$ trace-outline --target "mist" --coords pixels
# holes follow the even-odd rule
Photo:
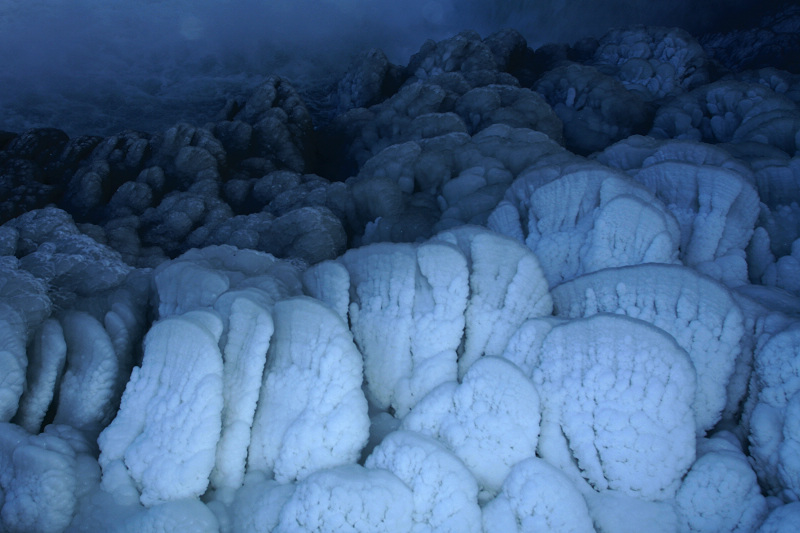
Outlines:
[[[699,4],[691,0],[555,0],[545,1],[525,0],[498,2],[483,0],[272,0],[3,0],[0,15],[0,129],[18,132],[32,127],[57,126],[71,135],[86,133],[108,135],[129,128],[155,132],[180,120],[201,124],[215,118],[227,99],[246,94],[272,73],[288,77],[300,88],[335,81],[359,52],[375,46],[384,50],[392,61],[404,64],[426,39],[442,39],[465,29],[473,29],[484,35],[509,26],[521,31],[533,48],[548,42],[570,42],[589,35],[598,37],[612,27],[639,24],[675,25],[699,33],[736,26],[738,17],[751,15],[751,3],[744,0],[710,0]]]

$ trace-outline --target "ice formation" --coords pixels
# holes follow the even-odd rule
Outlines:
[[[800,82],[790,63],[747,65],[744,59],[790,43],[800,12],[789,6],[751,30],[695,37],[679,28],[634,25],[568,45],[531,46],[519,31],[452,33],[424,43],[403,65],[382,49],[367,50],[320,93],[282,76],[265,76],[230,100],[217,117],[201,125],[181,121],[160,131],[74,136],[50,127],[0,135],[0,531],[124,531],[296,532],[301,531],[568,531],[751,532],[795,531],[800,518]],[[204,31],[201,19],[183,18],[179,30],[191,41]],[[427,19],[457,18],[445,2],[432,2]]]

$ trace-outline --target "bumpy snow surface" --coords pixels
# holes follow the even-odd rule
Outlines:
[[[800,518],[800,76],[765,63],[750,71],[733,68],[771,35],[786,47],[800,14],[789,8],[734,40],[718,34],[701,41],[679,28],[643,26],[617,29],[597,39],[532,49],[520,33],[508,29],[484,37],[470,30],[425,44],[401,66],[380,49],[367,50],[314,101],[286,77],[266,76],[203,125],[181,122],[160,131],[74,136],[50,127],[0,135],[0,532],[269,532],[796,532]],[[190,37],[200,32],[200,20],[186,18],[180,28]]]

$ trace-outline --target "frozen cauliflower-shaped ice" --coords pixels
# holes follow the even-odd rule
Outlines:
[[[532,457],[515,465],[504,482],[500,494],[483,508],[483,519],[484,531],[488,533],[505,533],[535,531],[552,531],[576,533],[589,533],[595,531],[586,503],[580,492],[563,473],[540,458]]]
[[[740,343],[744,334],[742,313],[727,290],[722,285],[686,267],[667,265],[646,264],[599,271],[583,276],[554,288],[552,292],[557,315],[568,317],[590,316],[599,313],[622,314],[648,322],[670,334],[689,355],[697,374],[697,392],[693,403],[698,432],[701,434],[715,425],[729,401],[727,386],[734,372],[736,361],[742,352]],[[738,404],[746,390],[733,391],[730,401],[733,405]]]
[[[679,237],[678,224],[662,203],[649,191],[620,172],[594,163],[581,162],[573,165],[533,167],[522,173],[511,185],[489,219],[490,228],[523,241],[539,258],[551,286],[585,273],[608,267],[650,262],[677,263]]]
[[[715,532],[719,531],[742,532],[751,532],[761,523],[767,513],[767,504],[761,493],[755,474],[732,434],[729,440],[723,433],[703,442],[697,450],[700,456],[686,476],[676,496],[676,504],[681,520],[681,532]]]
[[[518,368],[506,360],[494,357],[483,357],[474,363],[461,382],[444,383],[427,395],[402,422],[401,428],[437,438],[459,457],[475,476],[480,484],[482,500],[493,497],[498,491],[513,465],[519,461],[535,454],[539,431],[539,396],[533,385]]]
[[[659,501],[674,497],[682,477],[694,461],[694,419],[691,406],[694,398],[695,373],[687,354],[670,336],[644,322],[614,315],[598,315],[587,319],[574,320],[560,324],[549,321],[543,327],[534,320],[524,325],[510,343],[505,357],[529,369],[534,383],[541,392],[543,433],[540,439],[539,454],[569,473],[580,474],[596,491],[611,489],[642,499]],[[556,431],[545,435],[544,426]],[[562,464],[564,457],[572,457],[571,462]]]
[[[168,318],[154,325],[145,337],[143,365],[133,370],[116,417],[97,439],[101,450],[99,462],[103,470],[103,485],[106,490],[125,500],[138,493],[140,502],[147,506],[201,495],[206,491],[215,460],[216,446],[221,434],[221,415],[223,407],[223,362],[218,343],[223,327],[219,316],[209,311],[194,311],[181,316]]]
[[[273,312],[275,328],[270,347],[265,375],[254,420],[248,456],[248,470],[262,470],[282,483],[304,479],[316,471],[356,461],[368,435],[367,403],[361,389],[363,379],[361,355],[353,343],[352,336],[339,316],[320,302],[306,296],[277,302]]]
[[[382,243],[351,250],[338,260],[349,270],[351,280],[349,317],[355,340],[364,355],[364,369],[370,400],[381,409],[392,407],[399,416],[403,416],[427,393],[440,384],[456,378],[457,353],[464,327],[464,315],[469,291],[467,261],[458,249],[445,243],[430,242],[419,245]]]
[[[464,463],[437,441],[414,432],[399,430],[388,435],[366,460],[366,468],[381,468],[392,472],[412,490],[414,505],[412,517],[414,524],[411,530],[418,533],[433,531],[460,533],[480,532],[481,509],[478,505],[478,484]]]
[[[294,492],[282,508],[278,524],[274,531],[278,533],[292,533],[298,531],[316,532],[321,533],[330,531],[345,532],[380,532],[411,531],[413,503],[411,490],[399,479],[388,471],[380,469],[372,470],[356,465],[347,465],[327,470],[318,471],[299,483]]]
[[[499,355],[518,326],[529,318],[549,315],[552,310],[552,302],[544,275],[536,256],[523,246],[510,239],[483,228],[472,226],[464,226],[440,233],[434,239],[454,244],[463,252],[469,262],[469,298],[466,309],[464,338],[459,357],[459,375],[463,376],[475,361],[484,355]]]

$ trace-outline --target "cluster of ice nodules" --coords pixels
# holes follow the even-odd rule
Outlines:
[[[17,187],[10,201],[36,207],[0,226],[0,522],[3,530],[390,531],[628,531],[645,523],[659,531],[775,531],[797,522],[800,474],[797,298],[800,293],[800,201],[796,80],[784,72],[754,71],[716,80],[705,51],[679,29],[637,28],[612,32],[594,44],[534,51],[512,30],[483,39],[470,31],[424,47],[402,68],[375,50],[363,58],[335,89],[336,116],[316,130],[307,106],[287,81],[272,77],[245,100],[230,103],[219,121],[200,127],[181,124],[156,135],[128,132],[105,139],[68,140],[54,131],[32,131],[10,140],[2,155],[34,177],[44,167],[67,175],[58,208],[47,205],[53,183]],[[318,167],[340,182],[311,173]]]

